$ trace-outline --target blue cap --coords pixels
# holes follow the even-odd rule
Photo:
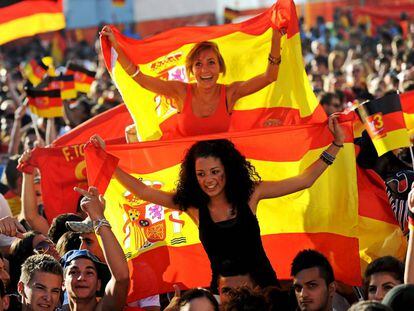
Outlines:
[[[98,273],[98,278],[102,279],[106,277],[110,272],[108,267],[105,263],[101,262],[98,258],[89,251],[84,249],[79,249],[81,250],[73,250],[69,251],[61,258],[60,262],[63,268],[64,268],[68,267],[73,260],[80,258],[85,258],[90,260],[94,263]]]

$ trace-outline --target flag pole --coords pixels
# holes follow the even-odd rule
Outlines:
[[[414,169],[414,156],[413,149],[413,145],[412,145],[409,147],[410,151],[411,157],[413,169]]]

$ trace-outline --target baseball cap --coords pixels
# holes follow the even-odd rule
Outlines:
[[[66,226],[70,231],[80,233],[94,233],[94,229],[92,220],[89,217],[82,221],[68,221],[66,222]]]
[[[67,252],[61,259],[61,264],[63,268],[67,268],[73,260],[75,260],[79,258],[85,258],[90,260],[94,263],[98,273],[98,276],[100,279],[106,277],[109,272],[109,269],[107,265],[99,260],[98,258],[89,251],[84,249],[79,249],[81,250],[72,250]]]

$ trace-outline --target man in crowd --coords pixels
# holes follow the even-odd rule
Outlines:
[[[64,306],[63,310],[82,310],[86,311],[99,310],[123,310],[126,303],[127,294],[129,282],[129,273],[128,266],[123,251],[111,229],[109,222],[104,217],[104,202],[103,197],[99,195],[98,190],[91,186],[88,191],[76,188],[78,192],[84,196],[81,203],[81,207],[88,215],[92,222],[95,233],[101,237],[103,254],[108,266],[103,263],[95,256],[87,250],[77,250],[69,251],[62,259],[64,270],[64,287],[67,292],[70,303]],[[110,271],[111,277],[105,288],[105,293],[100,301],[97,298],[97,292],[100,290],[102,281],[108,267]]]
[[[62,287],[63,275],[62,267],[52,256],[45,254],[33,255],[27,258],[22,267],[20,279],[18,285],[18,291],[21,296],[22,306],[22,311],[35,311],[39,310],[48,311],[54,311],[59,304]],[[4,299],[3,302],[4,307]]]
[[[291,274],[293,277],[293,286],[299,308],[303,311],[310,311],[314,310],[323,311],[329,311],[333,310],[332,304],[335,291],[334,273],[329,261],[321,254],[314,250],[303,250],[297,254],[292,263],[291,270]]]

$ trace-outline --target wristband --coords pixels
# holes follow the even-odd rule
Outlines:
[[[95,221],[93,221],[93,225],[94,229],[96,235],[100,235],[99,233],[99,229],[103,226],[108,226],[106,227],[112,228],[110,224],[105,218],[102,218]]]
[[[339,148],[343,148],[344,146],[344,144],[338,144],[334,142],[336,141],[332,141],[332,144],[337,147]]]
[[[135,72],[131,75],[129,75],[133,78],[135,78],[136,75],[137,77],[138,73],[139,75],[140,69],[138,65],[137,68]]]

